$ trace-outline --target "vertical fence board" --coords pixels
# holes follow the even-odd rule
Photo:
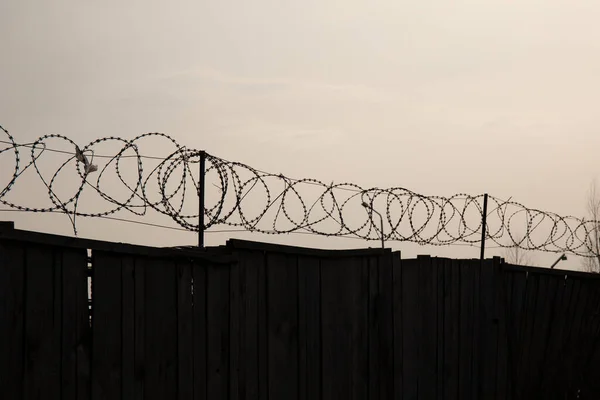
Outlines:
[[[119,255],[103,252],[93,251],[93,290],[92,301],[93,317],[92,322],[93,326],[92,345],[92,400],[108,399],[121,399],[122,371],[122,286],[122,279],[121,260]]]
[[[446,378],[444,367],[444,351],[447,344],[444,320],[444,307],[446,299],[445,274],[447,267],[447,260],[442,258],[437,258],[433,260],[436,264],[436,274],[435,278],[436,282],[435,298],[436,302],[436,373],[437,382],[436,393],[436,398],[440,400],[444,399],[445,392]]]
[[[237,264],[230,267],[229,311],[230,315],[229,322],[229,347],[230,351],[229,364],[229,400],[238,400],[240,395],[240,362],[241,342],[242,338],[241,331],[241,300],[240,296],[241,282],[241,274],[240,265]]]
[[[403,377],[404,371],[403,344],[404,333],[403,314],[403,300],[402,296],[403,290],[402,282],[403,276],[403,262],[400,257],[400,253],[394,253],[392,261],[392,288],[393,296],[392,300],[393,312],[393,345],[394,351],[393,355],[394,369],[394,391],[393,398],[396,399],[402,398],[404,381]]]
[[[240,391],[240,399],[255,399],[259,398],[259,369],[258,322],[259,270],[264,263],[264,256],[262,252],[254,251],[238,252],[238,257],[241,289],[240,290],[240,347],[239,351],[240,365],[239,379]]]
[[[178,378],[178,384],[177,395],[179,400],[192,400],[194,395],[193,386],[193,348],[192,313],[192,274],[190,262],[179,262],[177,265],[177,342],[178,364],[177,372]]]
[[[419,293],[419,276],[420,260],[412,259],[408,260],[402,260],[401,268],[402,276],[402,302],[401,306],[402,312],[403,334],[402,338],[403,370],[403,395],[408,399],[418,399],[420,387],[426,382],[419,376],[420,368],[420,361],[421,353],[419,344],[421,339],[420,328],[421,321],[420,319],[421,313]]]
[[[135,259],[131,256],[127,256],[121,255],[121,283],[122,319],[121,334],[122,380],[122,399],[133,399],[135,395],[136,384],[135,379],[135,278],[134,274],[135,270]]]
[[[229,285],[230,281],[229,268],[212,265],[207,265],[207,363],[207,380],[208,400],[229,399],[229,373],[230,341],[229,337],[230,319],[229,299],[230,291]]]
[[[418,398],[424,400],[434,400],[437,396],[437,386],[438,384],[437,369],[437,260],[427,256],[419,256],[417,259],[419,263],[419,273],[418,290],[419,302],[421,307],[420,318],[419,342],[420,346],[419,369],[419,381],[423,380],[424,384],[419,386],[419,394]]]
[[[472,380],[471,384],[472,388],[472,399],[479,399],[479,392],[481,381],[481,369],[482,365],[481,354],[481,290],[480,282],[481,266],[480,260],[474,260],[476,259],[472,260],[471,259],[473,279],[472,292],[473,312],[473,332],[472,355],[471,359],[472,367]]]
[[[379,399],[384,400],[390,399],[394,397],[394,348],[393,331],[394,327],[393,316],[393,275],[392,271],[394,254],[385,254],[379,258],[379,298],[377,311],[379,318],[379,328],[378,337],[379,341],[380,383],[380,394]]]
[[[520,354],[521,361],[520,362],[521,370],[518,376],[521,378],[520,385],[523,391],[524,396],[530,399],[533,394],[532,388],[539,372],[539,367],[531,363],[533,347],[538,339],[535,335],[535,325],[536,319],[535,310],[536,302],[538,298],[538,292],[540,276],[536,274],[528,274],[527,278],[525,295],[526,294],[523,310],[522,319],[523,323],[522,334],[522,346]]]
[[[444,340],[443,354],[444,372],[443,398],[448,400],[455,399],[459,399],[458,394],[459,364],[459,347],[460,343],[459,338],[460,304],[460,263],[456,260],[447,260],[444,270],[444,306],[443,310]]]
[[[145,273],[148,262],[148,258],[138,257],[135,262],[134,271],[134,398],[136,400],[142,400],[146,397],[144,391],[146,371],[145,346],[145,329],[146,325],[145,310]]]
[[[523,334],[522,323],[526,293],[527,278],[525,272],[511,272],[508,273],[510,277],[510,311],[508,319],[509,323],[509,336],[508,344],[510,367],[509,366],[510,378],[510,398],[517,399],[522,395],[521,384],[521,354],[523,350]]]
[[[321,400],[321,370],[320,313],[321,296],[320,289],[320,259],[309,257],[298,257],[298,287],[299,297],[298,301],[299,317],[299,396],[301,400]]]
[[[0,392],[8,399],[21,399],[23,392],[23,355],[25,350],[24,345],[24,299],[26,287],[25,285],[26,249],[22,243],[0,240],[0,377]]]
[[[146,284],[145,291],[145,347],[146,371],[144,393],[146,399],[175,399],[177,394],[177,269],[174,262],[165,259],[155,258],[150,261],[146,268],[145,275]]]
[[[542,380],[540,384],[541,388],[539,394],[545,398],[550,398],[558,393],[556,390],[557,382],[561,381],[562,359],[562,345],[565,328],[568,322],[567,310],[570,296],[570,291],[567,287],[567,280],[562,276],[557,276],[556,289],[554,297],[554,304],[552,312],[551,326],[545,358],[545,364],[547,367]]]
[[[62,377],[61,381],[62,391],[61,398],[65,400],[72,399],[89,399],[89,379],[90,375],[89,364],[89,337],[90,333],[87,288],[87,252],[83,250],[70,250],[64,249],[62,256],[62,314],[61,359]]]
[[[541,275],[539,283],[538,297],[535,310],[535,336],[537,340],[531,355],[531,361],[533,365],[542,366],[539,370],[533,383],[532,391],[537,395],[543,391],[543,383],[547,374],[551,374],[554,367],[546,362],[546,355],[551,341],[555,333],[554,317],[555,303],[558,287],[558,280],[556,276]]]
[[[496,317],[498,322],[497,339],[497,347],[496,351],[497,357],[496,396],[497,400],[502,400],[509,399],[509,379],[508,375],[509,371],[508,348],[507,314],[508,302],[508,297],[507,293],[508,287],[507,278],[510,276],[504,272],[502,268],[502,261],[495,265],[496,280],[495,284],[496,290],[495,300],[496,304],[495,307]]]
[[[55,258],[61,250],[37,245],[27,247],[26,267],[25,324],[24,398],[60,399],[61,395],[60,389],[61,372],[60,363],[61,305],[61,293],[60,280],[61,274],[60,261]]]
[[[258,294],[257,298],[258,302],[258,316],[257,320],[258,328],[258,389],[259,389],[258,398],[264,400],[268,400],[268,389],[269,385],[268,378],[268,303],[267,287],[266,285],[267,277],[266,253],[263,253],[263,260],[258,266]]]
[[[193,313],[192,317],[193,339],[193,392],[195,400],[208,400],[207,373],[208,364],[207,359],[207,294],[208,289],[207,280],[207,266],[196,262],[192,266],[193,290]]]
[[[478,394],[478,398],[496,398],[497,362],[498,334],[498,318],[496,314],[495,302],[498,277],[496,274],[496,265],[500,263],[498,258],[493,260],[485,260],[480,271],[479,285],[480,289],[480,305],[479,309],[480,319],[480,342],[476,358],[481,369]]]
[[[326,399],[333,398],[367,398],[368,392],[368,377],[367,362],[368,352],[367,329],[367,312],[368,276],[361,259],[357,257],[342,259],[323,259],[321,269],[321,287],[322,303],[321,307],[322,333],[322,397]]]
[[[297,257],[292,255],[286,255],[275,253],[267,254],[267,298],[268,316],[267,320],[268,326],[267,334],[268,350],[268,368],[269,398],[278,398],[294,400],[298,398],[298,284],[297,280],[298,274]]]
[[[367,327],[368,331],[367,335],[368,339],[368,381],[369,389],[368,393],[369,399],[379,399],[380,395],[381,374],[380,365],[380,342],[379,331],[381,327],[381,321],[379,283],[379,272],[378,257],[373,256],[363,258],[363,262],[368,272],[368,279],[366,282],[368,285],[368,323]]]
[[[473,344],[474,342],[473,329],[475,318],[475,307],[473,295],[474,287],[479,283],[475,281],[475,268],[478,268],[469,260],[460,260],[460,301],[459,350],[460,354],[459,367],[459,399],[474,399],[471,390],[474,375],[472,362],[473,356]]]

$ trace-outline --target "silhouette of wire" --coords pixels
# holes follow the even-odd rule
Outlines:
[[[327,183],[308,178],[294,179],[281,174],[265,172],[239,162],[229,161],[206,153],[206,207],[203,217],[205,229],[222,225],[246,231],[268,234],[301,233],[372,240],[406,241],[424,245],[442,246],[459,244],[472,245],[481,242],[483,194],[474,196],[462,193],[447,197],[422,195],[401,187],[386,188],[364,188],[352,183]],[[69,216],[76,235],[76,217],[108,217],[122,210],[142,217],[151,209],[172,219],[181,230],[198,231],[200,217],[198,211],[200,150],[188,149],[164,133],[147,133],[128,140],[116,137],[101,138],[81,147],[65,136],[53,134],[42,136],[32,143],[18,144],[6,129],[0,127],[0,135],[4,134],[7,140],[0,140],[0,157],[9,157],[15,163],[10,174],[1,173],[8,179],[7,183],[0,182],[0,202],[12,209],[33,212],[61,212]],[[527,250],[570,253],[590,257],[593,253],[593,235],[598,222],[528,208],[517,202],[489,196],[486,236],[498,248],[517,247]],[[27,207],[8,198],[22,174],[28,170],[33,170],[49,194],[44,207]],[[146,140],[160,140],[164,157],[143,155],[140,150]],[[63,158],[61,165],[46,172],[40,163],[47,152]],[[66,194],[57,182],[68,173],[69,182],[77,186]],[[95,153],[100,144],[111,144],[117,148],[109,155]],[[372,210],[380,210],[385,219],[382,233],[379,219]],[[117,189],[127,194],[121,199],[116,193]],[[23,148],[30,154],[22,162]],[[155,166],[145,169],[147,162],[157,162]],[[82,202],[93,211],[82,211]],[[110,172],[114,173],[111,181],[104,177]],[[125,164],[125,160],[132,160],[136,165]],[[60,150],[58,145],[72,150]]]

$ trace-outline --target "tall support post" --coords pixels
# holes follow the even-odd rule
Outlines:
[[[204,222],[205,212],[205,189],[206,157],[206,151],[200,151],[199,172],[199,185],[198,189],[199,203],[199,222],[198,239],[198,247],[204,248],[204,236],[205,226]]]
[[[484,194],[484,200],[482,218],[482,224],[481,243],[480,260],[483,266],[483,262],[485,253],[485,245],[487,226],[487,213],[488,193]]]

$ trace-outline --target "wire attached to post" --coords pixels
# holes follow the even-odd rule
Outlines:
[[[200,151],[199,174],[199,186],[198,190],[199,202],[199,213],[198,236],[198,247],[204,248],[204,236],[205,226],[204,222],[205,210],[205,193],[206,155],[206,151]]]

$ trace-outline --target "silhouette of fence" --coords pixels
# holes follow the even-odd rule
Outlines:
[[[152,248],[79,239],[22,231],[0,224],[0,397],[8,399],[338,399],[453,399],[600,398],[600,276],[576,272],[511,266],[496,258],[489,260],[453,260],[427,257],[401,260],[400,253],[381,249],[326,251],[231,240],[225,246],[203,250]],[[93,284],[91,315],[88,305],[88,274]]]

